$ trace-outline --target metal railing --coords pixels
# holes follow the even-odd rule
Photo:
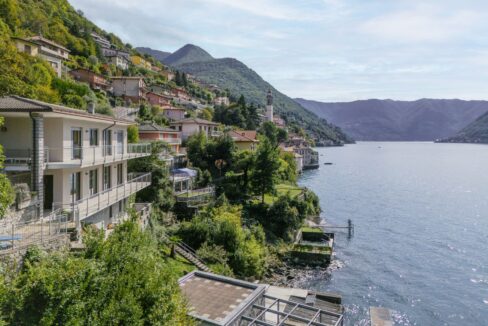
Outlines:
[[[83,147],[68,147],[58,148],[44,147],[44,162],[48,164],[56,163],[61,164],[65,163],[70,164],[84,165],[91,164],[100,164],[113,162],[121,160],[147,156],[151,154],[151,143],[143,143],[139,144],[127,144],[126,147],[120,144],[116,145],[106,145]],[[5,154],[6,158],[5,163],[10,165],[25,164],[29,164],[32,159],[32,153],[31,149],[5,149]]]
[[[161,138],[160,140],[167,143],[171,145],[181,145],[182,143],[182,142],[181,138]]]
[[[35,244],[48,242],[61,235],[66,234],[73,223],[70,220],[68,215],[61,210],[57,210],[45,217],[31,221],[7,221],[0,224],[0,253],[10,250],[20,249]]]
[[[208,187],[199,189],[187,190],[181,191],[183,192],[176,193],[178,203],[179,202],[187,202],[194,201],[207,200],[215,195],[215,187],[211,186]]]
[[[53,203],[53,206],[56,210],[60,208],[72,212],[77,212],[80,221],[85,218],[90,216],[135,193],[147,187],[151,184],[151,173],[142,174],[138,173],[128,174],[128,180],[124,183],[102,191],[85,198],[69,203]]]

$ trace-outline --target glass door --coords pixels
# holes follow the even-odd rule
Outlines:
[[[111,166],[105,166],[103,172],[103,190],[106,190],[111,188]]]
[[[89,187],[90,195],[93,195],[98,193],[98,170],[94,169],[96,170],[90,170],[89,173]]]
[[[75,172],[77,173],[73,173],[70,175],[71,193],[72,199],[73,201],[77,201],[81,199],[81,172]]]
[[[117,154],[123,154],[124,152],[124,135],[123,131],[118,131],[116,134],[117,140],[116,138],[117,144]]]
[[[104,130],[103,133],[103,155],[106,156],[111,156],[112,154],[112,131],[110,130]]]
[[[82,132],[81,128],[73,128],[71,131],[72,152],[72,159],[81,159],[82,157]]]

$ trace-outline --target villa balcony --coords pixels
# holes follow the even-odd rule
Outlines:
[[[115,146],[109,145],[103,146],[81,147],[49,148],[45,146],[44,153],[45,157],[44,160],[47,169],[68,168],[77,168],[109,163],[148,156],[151,154],[151,144],[146,143],[142,144],[128,144],[127,147],[123,146]],[[18,170],[28,170],[28,165],[30,165],[32,158],[32,151],[29,149],[7,149],[4,150],[6,158],[5,163],[7,170],[13,171]]]
[[[160,140],[164,142],[169,144],[170,145],[181,145],[182,143],[182,142],[181,138],[161,138]]]
[[[53,209],[61,209],[73,212],[75,212],[80,221],[95,214],[108,207],[126,198],[151,185],[151,173],[143,174],[138,174],[132,173],[128,175],[128,181],[124,183],[90,196],[71,203],[53,203]]]

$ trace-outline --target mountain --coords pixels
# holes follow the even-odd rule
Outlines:
[[[337,127],[330,124],[324,119],[321,119],[307,110],[287,96],[281,93],[271,85],[260,77],[257,73],[238,60],[231,58],[215,59],[205,51],[199,47],[192,45],[186,45],[162,61],[163,63],[195,76],[204,83],[217,85],[222,89],[227,89],[235,98],[243,94],[248,102],[261,106],[265,105],[267,91],[271,89],[274,96],[274,100],[275,112],[283,117],[289,122],[293,122],[307,131],[313,137],[317,139],[319,143],[330,145],[338,145],[344,143],[349,143],[353,141]]]
[[[171,55],[171,53],[157,50],[154,50],[150,48],[144,47],[137,47],[136,50],[141,53],[150,55],[157,59],[157,60],[161,62],[169,56]]]
[[[162,62],[163,63],[170,66],[176,66],[189,63],[196,62],[204,62],[214,60],[214,58],[207,52],[201,48],[197,46],[191,44],[187,44],[164,59]]]
[[[382,141],[431,141],[449,137],[455,135],[462,129],[481,115],[488,112],[488,101],[476,101],[425,99],[414,101],[379,100],[375,99],[340,103],[327,103],[298,99],[294,99],[307,109],[321,117],[340,127],[348,134],[357,140]]]
[[[488,144],[488,112],[487,112],[471,123],[460,131],[457,135],[441,140],[441,142],[462,143],[481,143]]]

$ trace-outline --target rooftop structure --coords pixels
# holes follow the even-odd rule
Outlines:
[[[283,326],[287,325],[306,326],[334,326],[343,325],[343,310],[340,303],[341,299],[335,295],[316,293],[306,290],[274,287],[267,285],[251,283],[205,272],[195,271],[181,278],[179,284],[183,294],[187,300],[190,308],[190,315],[198,320],[201,325],[232,326],[236,325],[249,326]]]
[[[179,284],[183,294],[188,301],[191,311],[190,315],[201,321],[202,324],[227,326],[237,322],[248,309],[250,305],[265,293],[265,286],[255,284],[221,276],[203,272],[192,272],[179,280]]]

